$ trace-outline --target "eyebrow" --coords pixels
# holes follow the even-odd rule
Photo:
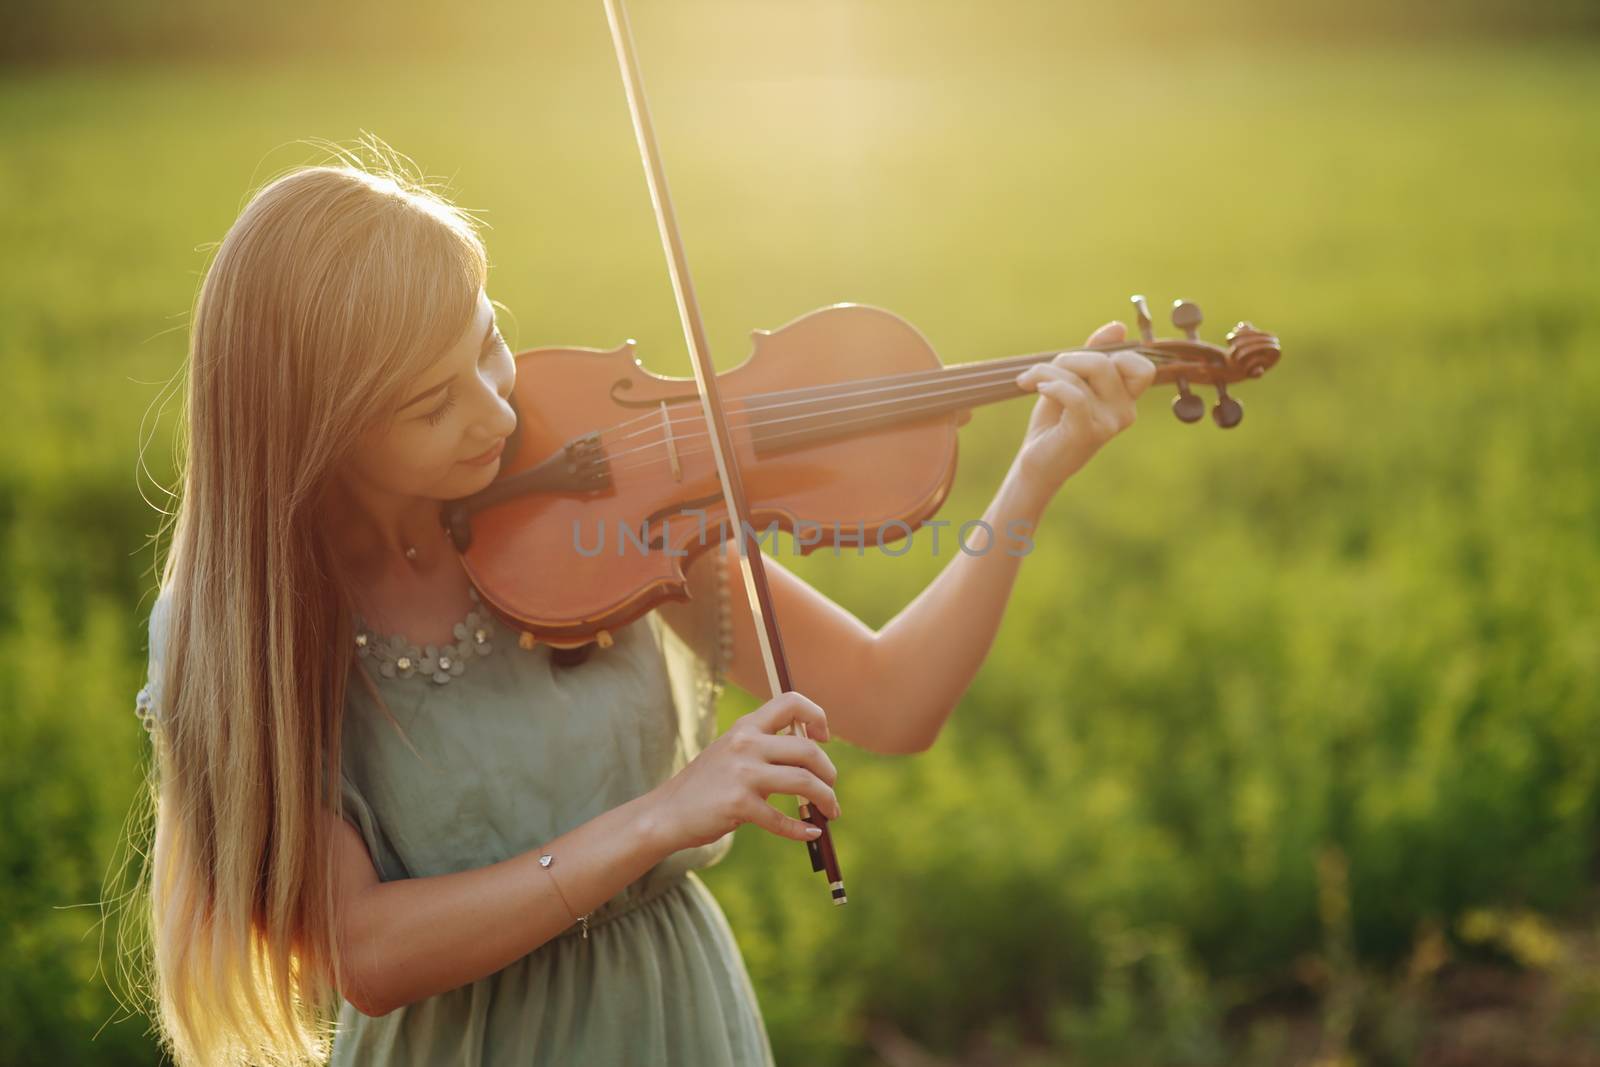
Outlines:
[[[401,405],[398,411],[404,411],[421,401],[445,389],[454,381],[456,376],[453,376],[415,396],[410,400]],[[487,349],[494,333],[496,322],[492,317],[479,348],[480,355]]]

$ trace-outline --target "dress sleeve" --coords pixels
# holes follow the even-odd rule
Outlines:
[[[374,812],[359,789],[347,774],[341,772],[340,779],[342,811],[343,818],[358,831],[368,851],[371,860],[381,880],[387,880],[393,876],[385,871],[385,852],[382,846],[380,828]]]
[[[152,609],[148,625],[148,657],[146,683],[136,694],[135,711],[146,731],[153,731],[159,726],[164,709],[162,697],[163,675],[171,607],[170,596],[163,591],[158,597]]]

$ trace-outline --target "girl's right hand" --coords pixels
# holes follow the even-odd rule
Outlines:
[[[838,818],[839,808],[833,788],[837,771],[815,739],[829,739],[825,712],[808,698],[792,692],[779,695],[741,718],[676,775],[653,791],[665,846],[671,851],[712,843],[748,821],[782,837],[806,841],[818,836],[813,825],[780,812],[765,799],[774,793],[803,796],[830,818]],[[804,724],[811,737],[777,733],[797,721]]]

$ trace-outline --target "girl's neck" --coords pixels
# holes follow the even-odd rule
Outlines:
[[[347,573],[360,585],[427,580],[442,568],[459,570],[460,564],[453,547],[439,521],[439,502],[430,498],[366,492],[349,484],[326,518],[332,542]]]

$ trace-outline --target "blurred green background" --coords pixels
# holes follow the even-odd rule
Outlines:
[[[747,829],[728,862],[706,873],[743,947],[781,1064],[1579,1064],[1600,1062],[1600,975],[1594,887],[1600,868],[1600,478],[1600,6],[1589,2],[1340,5],[959,3],[895,0],[635,2],[635,34],[715,353],[725,368],[745,358],[749,333],[840,299],[879,304],[917,324],[948,363],[1060,346],[1127,312],[1128,293],[1199,301],[1213,339],[1244,317],[1284,338],[1283,364],[1239,391],[1249,414],[1236,432],[1178,425],[1153,395],[1136,427],[1067,484],[1048,512],[992,656],[936,747],[913,759],[832,748],[852,814],[835,827],[853,903],[833,910],[796,847]],[[187,315],[208,255],[257,184],[322,154],[302,140],[379,134],[487,220],[493,294],[514,347],[639,341],[645,363],[664,374],[689,372],[599,5],[241,6],[26,1],[0,13],[0,352],[9,407],[0,452],[0,1063],[156,1063],[143,1017],[123,1018],[105,985],[115,960],[95,905],[149,747],[131,709],[144,672],[144,642],[177,406],[162,390],[184,359]],[[882,625],[947,563],[921,544],[904,557],[784,559],[871,625]],[[977,413],[943,519],[977,517],[1018,443],[1028,411],[1019,403]],[[730,691],[725,723],[754,705]]]

